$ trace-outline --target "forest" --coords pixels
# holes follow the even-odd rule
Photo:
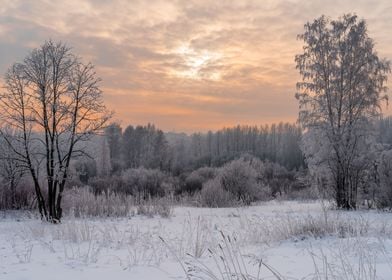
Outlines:
[[[241,125],[212,132],[192,134],[165,132],[151,124],[134,126],[130,125],[123,129],[119,123],[110,123],[100,135],[95,136],[86,144],[87,154],[79,156],[72,161],[70,168],[70,179],[66,187],[69,191],[86,188],[95,194],[107,196],[111,194],[136,196],[140,202],[168,196],[178,201],[186,199],[193,202],[195,206],[224,207],[260,200],[270,200],[278,197],[288,199],[314,199],[320,197],[327,199],[333,199],[332,193],[320,178],[312,178],[301,148],[304,131],[299,124],[281,123],[257,127]],[[384,117],[375,122],[373,135],[378,147],[367,170],[360,176],[359,194],[361,207],[392,207],[392,192],[387,192],[391,183],[389,167],[392,159],[389,151],[392,146],[392,117]],[[37,206],[34,200],[34,190],[31,181],[15,162],[5,159],[1,161],[2,188],[0,193],[2,209],[30,209]],[[3,154],[12,154],[5,142],[2,146]],[[234,181],[229,184],[222,183],[222,175]],[[213,200],[208,200],[206,196],[215,196]]]

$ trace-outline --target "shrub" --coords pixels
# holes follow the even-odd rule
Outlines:
[[[204,181],[205,182],[208,180],[215,178],[217,174],[218,173],[216,168],[210,167],[202,167],[193,172],[194,173],[195,173],[201,177]]]
[[[292,171],[289,171],[284,167],[279,164],[268,161],[265,161],[258,165],[257,171],[258,173],[259,182],[269,187],[270,191],[270,196],[275,198],[279,195],[286,195],[293,191],[293,188],[296,181],[296,173]]]
[[[229,192],[235,196],[238,200],[243,202],[247,204],[260,198],[260,187],[257,182],[257,174],[255,169],[251,166],[250,162],[246,161],[243,159],[239,159],[231,162],[225,165],[221,170],[219,175],[220,183],[223,189]]]
[[[196,192],[201,190],[203,185],[203,178],[198,174],[194,172],[192,172],[185,180],[185,182],[182,189],[181,188],[181,192],[186,192],[189,194],[193,194]]]
[[[108,177],[94,177],[89,179],[88,185],[92,187],[92,191],[96,194],[98,195],[104,192],[106,193],[111,192],[118,192],[122,190],[123,182],[121,177],[117,176],[112,176]]]
[[[217,169],[215,168],[207,167],[203,167],[194,171],[187,176],[183,185],[180,191],[180,193],[187,192],[187,193],[192,195],[196,192],[201,190],[204,183],[211,179],[215,178],[215,177],[217,173]]]
[[[87,184],[90,178],[94,178],[97,174],[97,170],[96,161],[92,159],[88,158],[81,158],[77,160],[76,160],[71,164],[70,169],[71,173],[74,173],[75,177],[80,180],[83,184]]]
[[[25,178],[22,179],[16,187],[15,185],[15,189],[11,189],[8,182],[5,180],[0,180],[0,210],[19,209],[30,209],[34,207],[34,202],[33,198],[35,198],[34,189],[30,181]]]
[[[232,206],[236,203],[236,199],[233,194],[223,189],[222,185],[220,183],[219,179],[213,179],[206,182],[201,192],[200,201],[202,206],[207,207],[228,207]]]
[[[167,178],[165,174],[159,170],[153,169],[147,169],[142,167],[140,168],[132,169],[128,169],[123,172],[122,177],[124,192],[129,193],[137,197],[139,201],[146,200],[152,197],[160,196],[164,196],[166,191],[165,188],[170,187],[166,184]]]

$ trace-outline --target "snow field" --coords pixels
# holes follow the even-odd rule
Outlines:
[[[392,224],[389,213],[370,211],[344,212],[329,210],[327,205],[317,202],[274,201],[244,208],[224,208],[216,209],[204,208],[176,207],[170,218],[137,216],[115,219],[78,218],[66,217],[60,225],[49,224],[20,214],[4,215],[0,220],[0,279],[108,279],[198,279],[313,279],[390,279],[392,274]],[[242,274],[244,278],[235,278]]]

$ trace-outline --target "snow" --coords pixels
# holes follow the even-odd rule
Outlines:
[[[282,275],[291,279],[310,279],[317,271],[321,272],[327,267],[342,277],[337,279],[376,279],[364,274],[374,271],[379,279],[389,279],[392,274],[392,225],[390,221],[390,213],[370,211],[343,212],[325,209],[324,205],[318,202],[273,201],[250,207],[213,209],[205,208],[176,207],[171,218],[136,216],[118,219],[78,219],[67,216],[60,225],[48,224],[20,213],[0,215],[0,280],[46,279],[63,280],[74,279],[187,279],[181,265],[188,269],[193,265],[203,264],[218,274],[216,264],[207,249],[216,250],[222,242],[222,233],[236,239],[235,246],[238,250],[249,274],[257,275],[260,259]],[[320,236],[301,233],[299,224],[308,226],[326,216],[329,222],[339,226],[353,222],[354,226],[348,227],[352,231],[342,234],[329,233]],[[274,279],[268,269],[262,265],[260,276]]]

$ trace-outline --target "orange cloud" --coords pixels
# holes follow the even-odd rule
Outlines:
[[[185,131],[206,130],[239,124],[260,124],[281,121],[295,121],[297,117],[297,103],[294,97],[296,82],[299,78],[294,63],[294,56],[301,51],[301,42],[296,41],[296,35],[302,32],[304,23],[323,14],[336,17],[343,13],[354,12],[368,20],[370,37],[374,37],[379,55],[392,59],[392,17],[392,3],[387,0],[376,1],[366,0],[357,1],[323,0],[307,1],[303,0],[223,1],[192,0],[188,1],[141,0],[129,1],[124,0],[106,1],[100,0],[38,1],[4,0],[0,8],[0,71],[4,72],[12,63],[22,59],[30,49],[39,45],[48,38],[65,41],[74,48],[75,53],[94,63],[98,73],[103,79],[102,86],[108,106],[116,111],[116,119],[122,120],[123,125],[152,122],[165,130]]]

